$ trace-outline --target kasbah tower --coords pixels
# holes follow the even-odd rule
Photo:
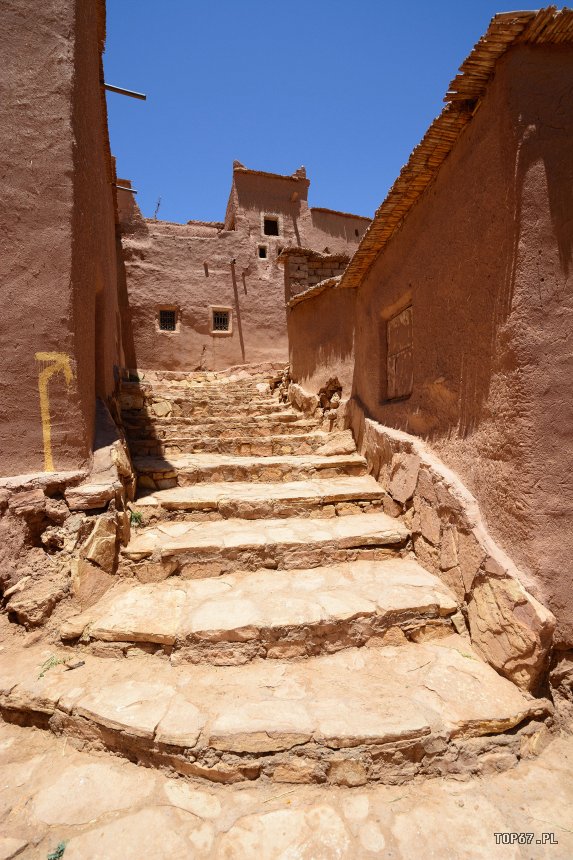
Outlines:
[[[564,811],[573,804],[573,347],[572,249],[573,245],[573,10],[550,8],[496,14],[446,90],[444,108],[415,147],[373,218],[309,205],[310,178],[302,166],[285,176],[233,162],[228,201],[220,200],[220,221],[176,223],[142,216],[135,193],[140,176],[118,177],[109,141],[106,96],[102,59],[106,33],[105,0],[7,0],[0,11],[3,70],[0,164],[3,181],[0,280],[3,290],[0,449],[0,770],[0,857],[71,858],[422,857],[431,832],[436,857],[572,857],[573,839]]]

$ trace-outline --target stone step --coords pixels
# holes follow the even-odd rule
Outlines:
[[[71,671],[57,660],[69,658],[69,651],[30,646],[15,660],[10,649],[0,653],[0,710],[5,721],[41,727],[74,739],[74,745],[107,749],[145,765],[192,777],[221,782],[236,782],[263,778],[278,782],[359,785],[368,782],[401,783],[420,775],[432,776],[471,770],[479,774],[482,762],[515,763],[527,736],[549,712],[549,702],[530,698],[480,660],[463,638],[453,636],[432,642],[394,647],[351,649],[302,661],[263,660],[240,666],[177,666],[145,656],[116,661],[81,653],[82,663]]]
[[[178,400],[185,399],[206,401],[225,402],[230,398],[240,398],[266,400],[273,398],[278,399],[276,395],[272,394],[268,389],[264,392],[260,391],[253,385],[247,387],[233,386],[218,386],[214,387],[196,386],[190,386],[180,383],[167,386],[156,386],[146,385],[134,386],[128,389],[123,385],[120,397],[122,403],[130,404],[142,398],[146,400],[152,399],[165,399]],[[129,404],[126,408],[134,408]]]
[[[133,456],[160,456],[171,457],[187,453],[216,453],[246,456],[269,456],[320,453],[320,449],[328,441],[328,434],[320,431],[310,433],[298,433],[269,435],[265,437],[246,435],[240,435],[224,438],[216,436],[211,437],[198,435],[186,437],[172,432],[164,439],[158,439],[151,436],[144,438],[130,438],[130,449]],[[249,433],[245,427],[245,434]]]
[[[286,455],[266,457],[246,457],[212,454],[191,454],[171,459],[135,457],[133,462],[138,474],[139,486],[154,489],[166,489],[176,486],[182,487],[205,481],[248,481],[252,482],[302,480],[317,477],[336,477],[344,475],[364,476],[368,470],[366,460],[358,453],[331,456],[313,455],[300,456]]]
[[[211,416],[225,418],[234,418],[242,416],[267,415],[280,411],[298,418],[300,414],[288,409],[280,410],[278,402],[267,400],[234,403],[223,400],[217,403],[208,398],[200,401],[184,400],[180,402],[163,399],[156,401],[150,401],[140,408],[122,408],[122,418],[128,421],[141,415],[146,418],[163,417],[189,417],[198,418]]]
[[[268,438],[274,435],[299,435],[309,431],[317,431],[317,422],[312,419],[303,419],[287,414],[266,416],[256,416],[242,420],[205,417],[199,422],[190,418],[155,419],[153,422],[145,418],[140,421],[125,422],[126,430],[131,441],[143,438],[168,439],[172,437],[195,439],[202,436],[206,438],[216,437],[220,439],[237,437],[254,438]]]
[[[210,519],[240,518],[249,520],[298,516],[319,511],[326,516],[365,512],[380,507],[384,494],[383,489],[372,476],[361,476],[274,483],[227,482],[199,483],[189,486],[157,491],[139,497],[132,506],[144,515],[145,523],[152,517],[162,519],[176,516],[208,513]]]
[[[179,380],[156,382],[151,382],[144,379],[140,382],[122,383],[122,395],[131,396],[148,396],[155,393],[163,394],[164,392],[175,394],[179,393],[204,394],[211,396],[218,397],[228,394],[235,394],[244,393],[249,395],[254,394],[261,396],[261,392],[257,389],[257,385],[268,385],[264,380],[254,379],[237,382],[203,382]]]
[[[352,561],[362,558],[374,560],[394,555],[408,544],[409,532],[401,522],[382,513],[368,513],[341,517],[319,518],[264,519],[254,522],[232,519],[209,522],[162,522],[134,533],[128,545],[120,550],[119,574],[135,576],[142,582],[159,581],[175,572],[187,579],[216,576],[243,570],[255,570],[259,568],[286,569],[312,567],[324,564]]]
[[[458,609],[455,597],[443,583],[409,557],[380,561],[362,561],[334,566],[276,572],[265,570],[204,580],[184,581],[171,578],[164,582],[145,585],[122,582],[94,606],[77,616],[69,618],[60,629],[63,641],[82,639],[98,655],[122,656],[137,653],[132,645],[170,654],[172,662],[212,663],[223,665],[244,663],[256,658],[301,658],[367,644],[399,644],[408,640],[424,640],[454,632],[450,618]]]

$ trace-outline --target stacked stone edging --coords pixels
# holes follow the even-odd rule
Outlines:
[[[436,457],[420,439],[398,430],[381,425],[367,417],[358,401],[353,398],[341,401],[336,421],[352,429],[359,453],[367,458],[370,472],[388,493],[385,509],[389,514],[402,518],[412,531],[415,554],[424,567],[437,575],[449,586],[464,605],[464,612],[474,646],[494,668],[521,688],[532,691],[538,688],[547,675],[556,619],[526,588],[533,590],[534,586],[490,536],[477,501],[455,474]],[[318,398],[298,384],[289,385],[289,399],[292,405],[307,414],[313,414],[318,408]]]

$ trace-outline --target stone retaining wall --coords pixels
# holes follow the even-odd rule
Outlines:
[[[402,519],[412,532],[414,551],[420,563],[447,584],[460,600],[473,645],[490,665],[521,688],[534,692],[546,677],[549,665],[555,621],[554,616],[530,593],[535,587],[495,542],[488,531],[476,500],[458,478],[416,437],[382,425],[368,418],[357,400],[341,400],[336,423],[352,428],[359,453],[366,457],[370,471],[386,491],[385,512]],[[318,396],[291,382],[288,397],[293,405],[309,415],[319,408]]]
[[[490,536],[476,500],[456,476],[416,437],[382,425],[366,417],[357,401],[350,400],[346,419],[354,434],[359,452],[367,458],[371,472],[391,497],[390,513],[403,519],[412,531],[415,554],[422,565],[449,585],[464,605],[464,612],[473,645],[494,668],[523,689],[535,691],[548,669],[555,618],[524,586],[525,577]]]

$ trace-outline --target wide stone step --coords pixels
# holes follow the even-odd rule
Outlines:
[[[221,400],[219,403],[207,398],[195,401],[189,400],[176,401],[164,399],[147,402],[144,406],[122,407],[122,417],[128,421],[140,413],[150,418],[157,417],[188,417],[199,418],[207,416],[233,417],[243,416],[266,415],[276,413],[279,409],[279,403],[265,399],[237,403]],[[285,407],[285,414],[291,414],[298,418],[300,413],[291,412]]]
[[[190,418],[161,419],[124,422],[130,441],[143,438],[168,439],[173,437],[195,439],[202,436],[206,438],[216,437],[220,439],[242,437],[246,439],[267,438],[276,435],[299,435],[317,429],[317,421],[310,419],[302,419],[295,415],[281,413],[269,416],[256,416],[241,420],[206,417],[199,422]]]
[[[254,395],[261,396],[261,392],[257,389],[257,385],[269,385],[263,379],[252,379],[239,382],[228,382],[218,381],[209,383],[205,382],[177,380],[158,382],[149,382],[145,380],[138,382],[122,383],[122,396],[143,396],[147,397],[156,394],[161,396],[165,393],[175,395],[179,394],[204,395],[215,397],[220,397],[230,394],[244,394],[250,396]]]
[[[248,481],[252,482],[302,480],[320,476],[325,477],[335,477],[345,475],[364,476],[368,470],[366,460],[358,453],[331,456],[311,455],[301,456],[287,455],[264,457],[243,457],[228,455],[204,454],[192,454],[170,459],[137,457],[133,459],[139,478],[139,486],[154,489],[167,489],[174,486],[186,486],[205,481]]]
[[[146,523],[150,517],[164,519],[182,515],[209,513],[209,518],[238,518],[247,519],[291,517],[321,511],[326,516],[363,512],[379,508],[384,495],[383,489],[372,476],[363,476],[274,483],[224,482],[194,484],[190,486],[156,491],[147,495],[140,496],[134,504],[134,508],[143,513]]]
[[[548,714],[548,702],[529,698],[479,659],[463,638],[454,637],[433,642],[396,647],[352,649],[303,661],[257,661],[240,667],[175,666],[158,659],[151,668],[149,656],[115,661],[81,654],[83,662],[71,671],[56,661],[70,656],[64,649],[47,650],[38,646],[23,650],[16,661],[10,651],[0,652],[0,710],[4,719],[26,725],[35,725],[76,739],[76,744],[107,749],[148,766],[223,783],[266,778],[278,782],[313,782],[356,785],[372,782],[398,783],[422,775],[480,771],[480,759],[490,764],[493,753],[501,768],[517,760],[526,733],[536,726],[515,727]]]
[[[300,658],[374,642],[379,644],[431,638],[454,632],[450,618],[457,610],[456,598],[439,579],[425,570],[412,559],[399,558],[376,562],[364,561],[310,569],[275,572],[266,570],[215,579],[188,581],[170,579],[164,582],[145,585],[124,582],[106,594],[100,602],[80,615],[68,619],[61,628],[61,638],[66,641],[81,639],[99,655],[121,656],[135,654],[133,644],[171,654],[172,662],[207,662],[223,665],[243,663],[256,658]]]
[[[244,435],[238,435],[225,438],[217,436],[210,437],[195,435],[186,437],[178,434],[171,433],[164,439],[157,439],[152,436],[130,440],[130,450],[134,456],[157,456],[172,457],[187,453],[216,453],[247,456],[301,455],[320,452],[320,448],[328,441],[328,435],[323,432],[282,434],[253,437],[246,427]]]
[[[163,522],[135,533],[128,545],[120,550],[119,574],[135,575],[142,582],[159,581],[174,573],[178,573],[185,578],[197,578],[215,576],[242,570],[256,570],[262,567],[276,569],[302,568],[354,560],[385,558],[406,546],[410,534],[401,522],[382,513],[368,513],[349,516],[325,518],[311,518],[265,519],[252,522],[239,519],[231,519],[212,522]]]

